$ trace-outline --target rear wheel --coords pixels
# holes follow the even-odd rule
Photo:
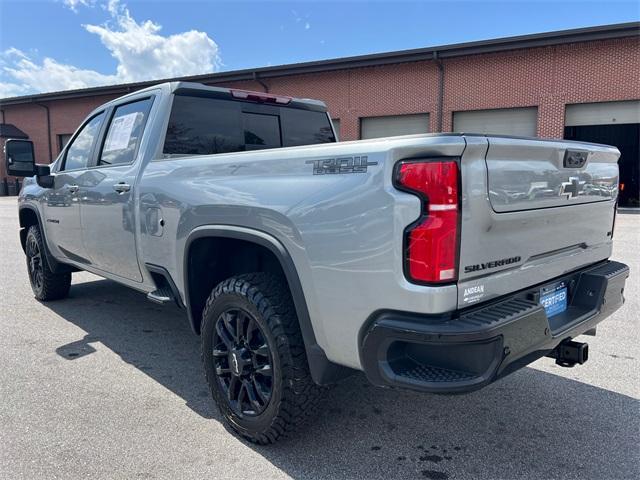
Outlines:
[[[311,379],[301,334],[289,291],[281,279],[271,274],[256,273],[233,277],[219,284],[210,295],[203,315],[202,334],[202,357],[207,378],[213,397],[225,418],[235,431],[251,441],[262,444],[271,443],[293,430],[314,412],[321,390]]]
[[[28,230],[25,242],[25,249],[28,272],[31,286],[36,299],[43,301],[55,300],[63,298],[67,296],[70,288],[71,280],[71,273],[55,274],[50,268],[45,256],[44,242],[40,231],[38,225],[32,225]]]

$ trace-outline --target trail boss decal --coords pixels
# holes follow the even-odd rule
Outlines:
[[[356,156],[354,157],[342,157],[307,161],[304,163],[313,165],[313,175],[336,174],[366,173],[368,166],[378,165],[378,162],[368,162],[368,156]]]
[[[521,259],[520,255],[515,257],[512,257],[478,264],[465,266],[464,269],[465,273],[468,273],[490,269],[509,264],[518,263]]]

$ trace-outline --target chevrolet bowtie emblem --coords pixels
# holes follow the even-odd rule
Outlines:
[[[561,187],[559,192],[559,196],[564,196],[568,199],[572,199],[578,197],[582,189],[582,187],[585,183],[585,181],[580,181],[579,177],[569,177],[569,181],[561,183]]]

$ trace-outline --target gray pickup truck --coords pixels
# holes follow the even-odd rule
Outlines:
[[[618,150],[608,146],[561,141],[466,134],[416,135],[339,143],[323,102],[176,81],[142,90],[107,103],[90,114],[51,166],[35,165],[32,142],[10,139],[5,146],[9,174],[26,177],[19,199],[20,236],[35,297],[43,302],[63,298],[69,293],[72,273],[83,269],[144,292],[153,303],[175,303],[185,309],[193,331],[201,336],[203,365],[212,395],[229,424],[244,437],[259,443],[272,443],[312,414],[323,387],[359,370],[375,385],[453,394],[478,389],[546,355],[566,367],[586,362],[588,345],[574,340],[621,307],[628,266],[611,260],[618,185]]]

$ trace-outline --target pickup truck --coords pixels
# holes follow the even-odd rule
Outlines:
[[[145,293],[150,301],[184,307],[192,330],[201,337],[203,367],[213,398],[228,423],[243,437],[258,443],[272,443],[311,416],[325,387],[359,370],[375,385],[438,393],[460,393],[478,389],[546,355],[564,367],[583,363],[588,359],[588,345],[574,340],[580,334],[595,334],[595,325],[621,307],[628,266],[611,260],[618,185],[618,149],[604,145],[475,134],[424,134],[338,143],[326,106],[320,101],[174,81],[141,90],[105,104],[91,113],[52,165],[35,165],[32,142],[10,139],[5,146],[7,169],[13,175],[26,177],[19,198],[20,237],[35,298],[43,302],[67,296],[73,271],[88,271]]]

